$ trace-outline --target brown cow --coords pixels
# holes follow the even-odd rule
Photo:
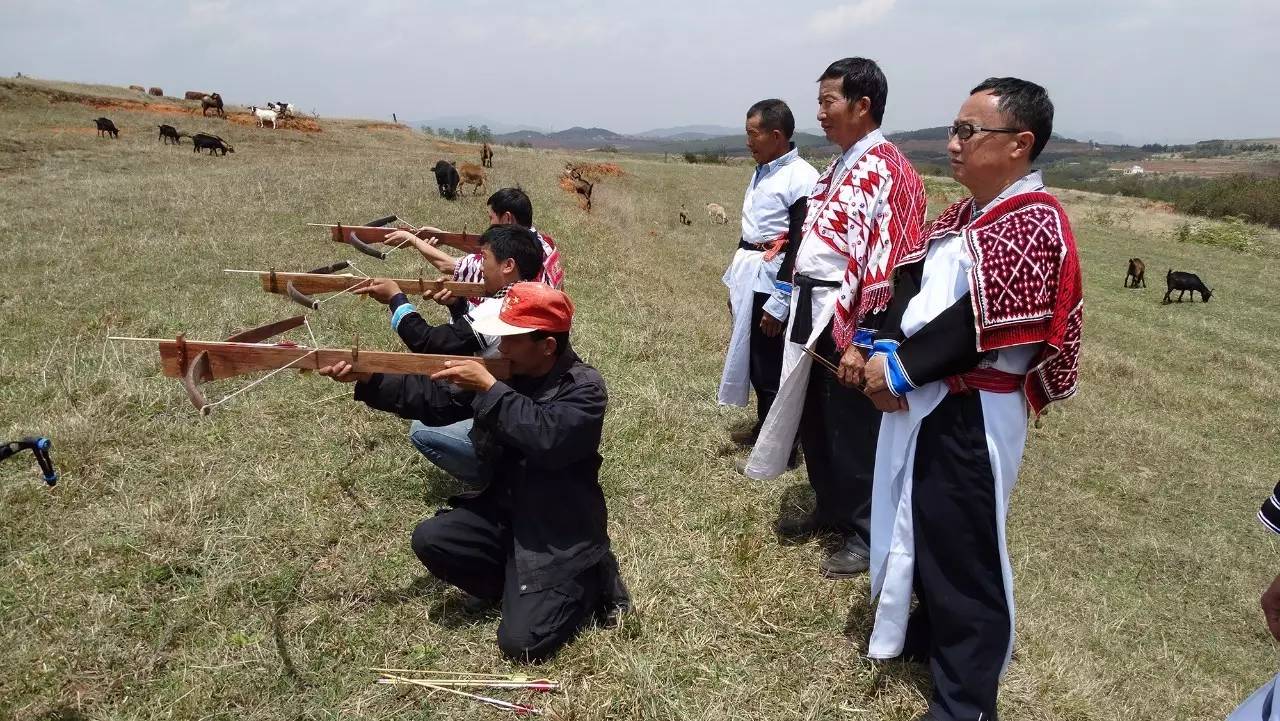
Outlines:
[[[184,99],[189,100],[201,100],[209,94],[205,92],[201,91],[186,91],[184,94]]]
[[[484,186],[485,182],[485,173],[483,168],[471,163],[463,163],[457,168],[461,179],[459,184],[464,185],[470,184],[474,186],[473,194],[478,193],[480,188]]]
[[[147,89],[142,86],[136,85],[130,85],[128,89],[132,90],[145,93]]]
[[[493,153],[491,146],[486,142],[482,144],[481,154],[482,166],[486,168],[491,168],[493,167],[492,163]]]
[[[1124,287],[1138,288],[1140,283],[1143,288],[1147,287],[1144,278],[1145,270],[1145,263],[1139,258],[1130,258],[1128,264],[1128,269],[1124,283]]]
[[[161,97],[165,94],[162,89],[158,87],[151,87],[148,91],[150,95],[160,97]]]

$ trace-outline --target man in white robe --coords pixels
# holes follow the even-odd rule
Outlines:
[[[821,532],[837,535],[841,544],[819,564],[823,576],[843,579],[866,572],[869,561],[871,490],[876,439],[881,413],[856,387],[875,318],[886,308],[893,287],[889,273],[894,259],[918,243],[925,210],[924,182],[898,148],[886,140],[880,130],[888,94],[887,79],[874,61],[862,58],[846,58],[832,63],[820,77],[818,121],[829,139],[844,150],[819,178],[811,194],[795,258],[791,306],[780,390],[743,473],[754,479],[770,479],[783,472],[798,434],[816,504],[812,512],[799,518],[781,518],[776,530],[784,538],[798,540]],[[841,366],[839,378],[821,367],[813,368],[807,349]]]
[[[782,370],[784,325],[789,313],[790,289],[788,273],[779,284],[779,271],[786,257],[794,258],[794,253],[784,252],[798,243],[808,195],[818,177],[817,171],[799,155],[791,139],[795,126],[794,115],[783,100],[771,99],[756,102],[748,111],[746,121],[747,145],[757,165],[744,196],[739,245],[722,279],[728,289],[732,326],[731,338],[718,393],[720,405],[746,406],[751,388],[756,392],[757,421],[751,429],[734,433],[732,439],[740,445],[753,446],[777,392]]]
[[[1067,216],[1030,166],[1051,136],[1053,107],[1042,86],[1013,78],[993,78],[974,88],[951,129],[950,152],[954,176],[974,194],[949,207],[926,231],[925,243],[897,263],[893,298],[864,371],[866,391],[885,412],[877,446],[872,517],[872,592],[878,603],[868,653],[871,658],[903,657],[928,663],[935,685],[923,721],[996,721],[997,688],[1012,652],[1014,606],[1004,527],[1009,499],[1026,443],[1028,414],[1075,393],[1083,312],[1079,261]],[[913,591],[920,603],[910,610]]]

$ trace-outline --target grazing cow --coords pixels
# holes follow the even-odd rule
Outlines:
[[[443,198],[451,200],[455,199],[460,180],[458,171],[453,163],[441,160],[432,169],[436,179],[440,195]]]
[[[727,217],[725,209],[720,205],[716,203],[708,203],[705,207],[710,218],[715,221],[722,224],[727,223]]]
[[[193,144],[193,152],[197,152],[207,148],[211,156],[220,151],[223,156],[230,152],[235,153],[234,148],[228,144],[220,137],[204,133],[198,133],[192,136]]]
[[[585,198],[586,204],[585,209],[590,212],[592,205],[593,184],[582,177],[578,169],[573,168],[570,173],[570,178],[574,186],[575,192]]]
[[[167,124],[162,124],[158,126],[159,128],[159,138],[166,144],[180,144],[180,138],[184,136],[181,132],[180,134],[175,127]]]
[[[493,167],[492,163],[493,153],[491,146],[486,142],[482,144],[481,154],[482,166],[486,168],[491,168]]]
[[[100,137],[108,136],[114,139],[118,139],[119,134],[119,130],[110,119],[103,117],[93,119],[97,127],[98,135]]]
[[[679,212],[679,219],[681,224],[688,226],[692,225],[692,221],[689,216],[684,206],[682,206]]]
[[[1191,292],[1191,302],[1194,302],[1194,292],[1201,292],[1203,302],[1207,303],[1213,293],[1212,289],[1208,288],[1196,274],[1184,272],[1175,272],[1170,269],[1167,274],[1167,290],[1162,303],[1170,303],[1170,295],[1174,289],[1179,291],[1177,302],[1181,302],[1184,293]]]
[[[201,100],[210,94],[202,91],[186,91],[184,94],[184,99],[189,100]]]
[[[277,129],[277,122],[278,114],[276,111],[259,108],[255,106],[250,106],[249,111],[255,116],[258,127],[265,127],[265,123],[269,121],[273,129]]]
[[[147,89],[142,86],[136,85],[130,85],[128,89],[132,90],[145,93]]]
[[[160,97],[161,97],[165,94],[162,89],[158,87],[151,87],[148,91],[150,95]]]
[[[1124,283],[1124,287],[1129,287],[1138,288],[1140,283],[1142,287],[1146,288],[1145,277],[1145,263],[1139,258],[1131,258],[1128,262],[1128,268]]]
[[[206,116],[209,109],[213,109],[216,115],[225,117],[224,105],[222,97],[217,92],[201,98],[202,112],[202,116]]]
[[[467,185],[469,184],[474,186],[473,195],[479,192],[480,188],[484,186],[485,182],[485,172],[481,167],[471,163],[464,163],[457,167],[461,177],[461,185]]]

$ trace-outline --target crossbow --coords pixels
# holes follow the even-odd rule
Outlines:
[[[480,251],[480,235],[465,232],[436,231],[414,227],[394,215],[373,221],[366,225],[354,225],[309,223],[309,227],[322,227],[330,230],[331,239],[335,242],[348,244],[360,252],[379,259],[385,259],[390,251],[400,248],[404,243],[394,244],[387,240],[388,236],[400,230],[406,230],[418,238],[425,240],[434,238],[438,243],[449,246],[467,253],[475,253]],[[397,227],[390,225],[398,221],[410,227]],[[390,249],[384,251],[372,246],[381,245]]]
[[[214,407],[283,370],[294,368],[304,372],[346,362],[357,372],[430,375],[458,362],[480,362],[497,378],[510,377],[510,361],[475,357],[361,350],[357,344],[348,349],[318,347],[305,314],[242,330],[221,341],[192,341],[180,333],[174,339],[114,337],[110,340],[158,342],[163,375],[179,379],[192,403],[202,415],[208,415]],[[285,295],[315,312],[323,302],[311,296],[317,293],[347,294],[379,279],[336,274],[353,266],[345,260],[302,274],[270,271],[230,271],[257,274],[266,292]],[[344,242],[367,254],[384,259],[399,244],[384,252],[372,248],[371,244],[386,243],[386,236],[397,229],[384,226],[397,220],[394,215],[371,222],[368,226],[330,226],[334,240]],[[456,282],[442,278],[428,280],[421,277],[414,279],[393,279],[406,292],[423,295],[445,289],[461,297],[485,296],[483,284]],[[211,404],[199,386],[204,382],[265,371],[267,375]],[[419,237],[434,237],[440,242],[465,250],[478,248],[478,236],[461,233],[446,233],[412,230]],[[307,347],[291,341],[267,342],[272,338],[305,325],[316,347]]]

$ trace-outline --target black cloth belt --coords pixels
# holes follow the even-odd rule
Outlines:
[[[766,244],[753,244],[748,242],[741,238],[740,240],[738,248],[743,250],[754,251],[763,251],[767,249],[768,245]]]
[[[841,281],[826,281],[811,278],[797,273],[793,280],[793,285],[799,289],[798,300],[789,340],[794,343],[806,344],[812,331],[813,320],[812,315],[812,290],[816,287],[837,287],[841,286]]]

